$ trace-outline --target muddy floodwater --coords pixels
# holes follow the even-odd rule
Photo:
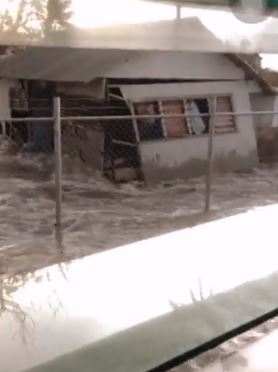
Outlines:
[[[177,180],[153,186],[145,186],[139,183],[113,185],[109,181],[78,166],[74,167],[71,162],[65,159],[63,181],[63,224],[61,232],[63,239],[58,253],[55,237],[54,220],[55,197],[53,160],[51,156],[28,154],[22,154],[17,156],[2,154],[0,160],[0,271],[7,274],[41,267],[58,260],[57,254],[62,254],[67,258],[75,258],[179,229],[206,221],[238,213],[262,206],[276,203],[278,199],[278,166],[264,166],[244,172],[215,175],[212,190],[212,212],[207,217],[202,214],[204,207],[205,179],[201,177],[186,181]]]

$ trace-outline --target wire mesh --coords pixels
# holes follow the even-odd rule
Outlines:
[[[120,181],[124,179],[121,173],[130,173],[131,179],[136,179],[139,165],[135,134],[132,121],[128,107],[122,102],[118,100],[113,100],[106,102],[92,102],[85,99],[62,99],[62,134],[63,154],[82,165],[85,169],[98,172],[112,181]],[[86,116],[88,120],[83,120]]]
[[[235,205],[243,205],[242,195],[259,182],[258,171],[220,176],[214,172],[215,156],[213,141],[211,162],[206,158],[211,117],[210,102],[203,100],[172,100],[129,103],[114,97],[107,101],[91,101],[84,97],[79,99],[61,98],[60,124],[61,160],[63,170],[62,185],[57,185],[57,161],[59,153],[55,152],[55,136],[54,123],[57,118],[52,102],[47,99],[33,100],[28,110],[19,104],[12,114],[12,118],[2,118],[0,127],[2,156],[0,169],[3,192],[10,192],[2,222],[4,226],[0,240],[2,245],[21,240],[22,231],[28,231],[28,245],[43,239],[46,252],[54,235],[54,230],[59,188],[62,195],[61,217],[64,245],[73,252],[77,245],[81,255],[95,250],[112,247],[196,223],[201,219],[193,216],[205,209],[205,178],[186,179],[186,181],[176,180],[186,178],[186,172],[181,169],[165,181],[162,168],[160,182],[153,186],[146,183],[145,148],[152,149],[158,145],[171,143],[175,147],[180,142],[185,150],[189,140],[195,138],[201,140],[205,149],[203,174],[210,175],[212,194],[215,198],[212,204],[212,210],[219,204],[219,212],[233,200]],[[214,140],[231,134],[237,136],[242,128],[237,126],[237,117],[267,115],[272,118],[276,111],[244,112],[233,112],[231,103],[227,96],[216,102],[216,107],[213,117],[215,121]],[[229,185],[240,179],[247,180],[242,191],[231,190]],[[272,189],[268,193],[275,199],[276,195]],[[275,128],[263,128],[264,132],[271,129],[275,133]],[[260,193],[259,200],[265,200]],[[93,238],[94,248],[90,246]],[[266,171],[265,176],[271,177]],[[159,162],[159,157],[154,160]]]

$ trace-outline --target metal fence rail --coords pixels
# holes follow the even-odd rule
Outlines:
[[[100,121],[121,120],[142,119],[155,118],[153,119],[174,118],[197,117],[209,117],[212,115],[209,113],[200,113],[196,114],[179,114],[149,115],[122,115],[100,116],[60,116],[60,121],[72,121],[76,120],[81,121],[93,121],[95,120]],[[231,112],[215,112],[213,117],[238,116],[245,116],[268,115],[278,115],[278,111],[273,110],[273,111],[268,110],[264,111],[253,111]],[[49,117],[27,117],[17,118],[9,117],[11,118],[4,117],[0,117],[0,122],[12,122],[16,123],[21,122],[37,122],[39,121],[44,122],[53,121],[55,117],[50,115]]]

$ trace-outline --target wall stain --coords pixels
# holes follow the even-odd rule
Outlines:
[[[191,158],[182,165],[175,166],[171,167],[159,164],[161,163],[155,160],[142,163],[144,178],[147,183],[152,183],[174,179],[187,179],[204,175],[206,174],[208,165],[205,159]],[[214,155],[214,173],[223,173],[231,171],[244,170],[250,169],[258,165],[258,160],[257,151],[255,150],[249,152],[247,155],[243,156],[238,155],[236,151],[230,151],[229,153]]]

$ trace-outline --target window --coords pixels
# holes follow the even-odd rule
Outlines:
[[[186,114],[188,114],[187,120],[188,126],[188,130],[191,135],[201,135],[209,132],[209,121],[210,120],[209,116],[189,116],[192,115],[205,114],[209,114],[209,100],[205,98],[200,98],[196,99],[186,99],[185,102]]]
[[[216,116],[215,121],[215,133],[228,133],[235,132],[236,128],[235,117],[231,115],[227,115],[229,116]],[[223,96],[221,97],[217,97],[216,104],[216,112],[233,112],[233,109],[231,97],[227,96]]]
[[[203,135],[209,133],[210,117],[210,97],[200,97],[196,98],[188,98],[176,100],[169,100],[134,103],[134,111],[136,115],[161,115],[163,118],[148,118],[138,119],[137,121],[140,140],[143,141],[158,139],[167,139],[187,137]],[[230,133],[236,131],[235,119],[233,115],[215,117],[215,133]],[[230,96],[219,96],[216,100],[216,112],[233,112],[232,100]],[[176,117],[166,117],[171,114],[184,115]]]
[[[147,140],[151,140],[164,138],[163,128],[162,126],[162,122],[160,118],[147,118],[143,119],[138,119],[138,128],[141,141]],[[156,102],[148,102],[138,103],[134,105],[134,110],[136,115],[160,115],[159,103],[155,101]]]

